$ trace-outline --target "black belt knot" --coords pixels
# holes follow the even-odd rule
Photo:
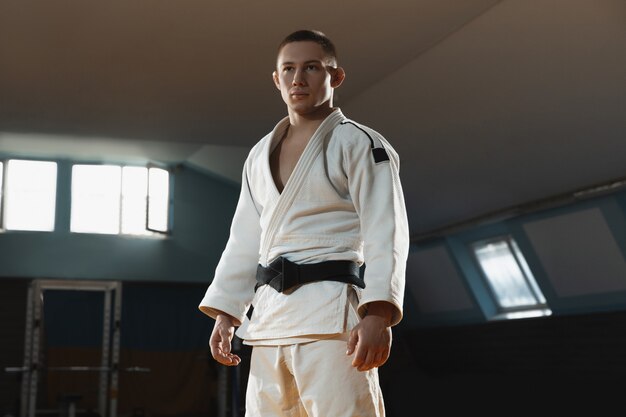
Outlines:
[[[284,292],[296,286],[316,281],[337,281],[356,285],[361,288],[365,288],[365,283],[361,277],[359,265],[355,262],[351,261],[328,261],[311,264],[298,264],[290,261],[283,257],[279,257],[266,267],[258,264],[256,275],[256,280],[255,291],[262,285],[269,285],[279,292]]]

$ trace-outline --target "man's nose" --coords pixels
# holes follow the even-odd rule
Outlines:
[[[292,82],[293,85],[302,85],[305,83],[304,76],[304,71],[300,70],[301,69],[296,69],[294,75]]]

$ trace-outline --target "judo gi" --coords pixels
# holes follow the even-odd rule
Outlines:
[[[237,319],[237,335],[254,348],[247,397],[248,415],[257,415],[250,408],[263,415],[313,415],[340,416],[330,409],[311,402],[306,407],[302,392],[293,393],[302,401],[294,408],[282,405],[282,414],[263,409],[261,387],[256,375],[261,362],[273,361],[279,367],[296,357],[310,367],[312,354],[304,354],[304,350],[318,350],[316,343],[323,339],[337,360],[347,363],[345,372],[349,372],[351,359],[345,355],[347,335],[365,313],[367,303],[384,300],[394,306],[391,326],[402,320],[406,262],[409,245],[408,223],[399,173],[399,158],[392,146],[377,132],[346,118],[340,109],[336,108],[320,125],[307,144],[282,192],[277,189],[271,173],[270,156],[289,126],[289,117],[285,118],[250,150],[243,169],[241,191],[232,223],[228,242],[216,269],[214,278],[199,306],[200,310],[214,319],[220,310]],[[347,260],[366,265],[364,273],[365,289],[334,281],[312,282],[281,294],[266,284],[255,291],[257,265],[266,266],[280,255],[298,264],[315,263],[331,260]],[[352,367],[356,378],[364,379],[374,410],[365,415],[383,415],[382,400],[378,387],[376,369],[360,373]],[[317,393],[319,402],[325,397],[341,397],[340,392]],[[364,412],[344,407],[347,416]],[[344,397],[350,402],[360,395],[353,392]],[[255,307],[251,319],[245,316],[251,305]],[[285,368],[285,372],[302,375],[306,374]],[[306,383],[295,381],[298,388]],[[273,353],[264,354],[268,346]]]

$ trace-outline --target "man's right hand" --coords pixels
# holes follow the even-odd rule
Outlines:
[[[215,360],[220,363],[227,366],[237,366],[241,361],[240,357],[232,353],[231,352],[231,342],[235,331],[234,320],[231,316],[224,314],[218,314],[216,320],[210,339],[209,343],[212,355]]]

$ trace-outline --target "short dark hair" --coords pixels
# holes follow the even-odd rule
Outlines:
[[[278,47],[278,54],[284,46],[290,43],[304,41],[310,41],[319,44],[328,58],[332,59],[336,64],[337,60],[337,54],[335,46],[331,40],[326,35],[320,31],[314,30],[298,30],[285,37]]]

